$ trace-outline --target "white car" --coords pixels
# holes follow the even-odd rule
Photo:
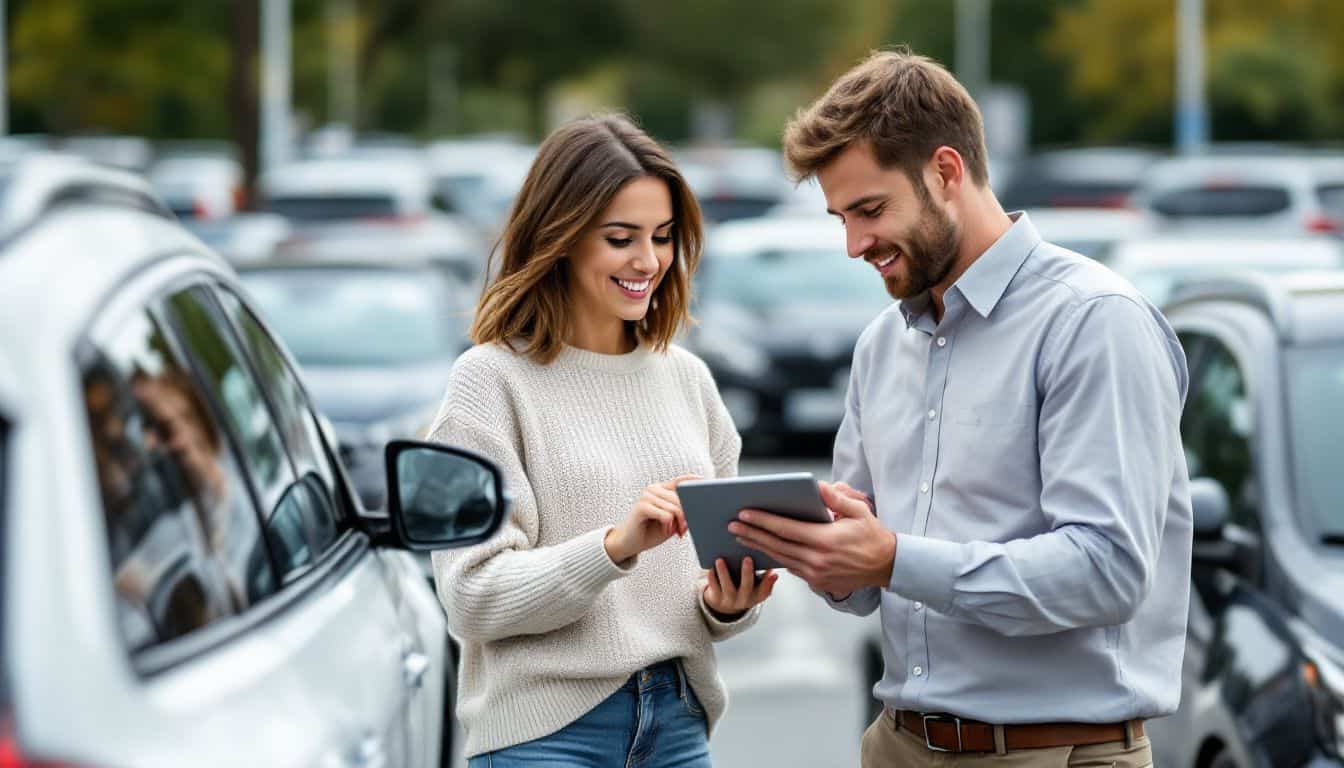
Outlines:
[[[1287,238],[1263,237],[1168,236],[1144,238],[1118,243],[1102,260],[1112,269],[1129,280],[1157,306],[1164,305],[1178,284],[1195,278],[1237,272],[1283,273],[1305,270],[1334,269],[1344,266],[1344,246],[1336,239],[1324,236]]]
[[[451,447],[396,442],[387,447],[390,499],[386,517],[364,512],[288,354],[251,307],[231,268],[180,227],[143,184],[124,174],[70,167],[65,177],[15,177],[10,186],[25,199],[50,201],[0,244],[0,609],[0,761],[7,765],[234,766],[439,766],[451,728],[445,695],[447,631],[443,612],[408,550],[438,549],[483,540],[497,528],[508,505],[497,468]]]
[[[1344,223],[1337,218],[1341,212],[1340,194],[1344,189],[1344,169],[1337,160],[1301,155],[1261,156],[1211,155],[1165,159],[1151,168],[1137,197],[1140,206],[1153,213],[1157,227],[1165,231],[1200,231],[1221,234],[1247,234],[1255,236],[1287,236],[1344,233]]]
[[[1030,220],[1046,241],[1091,258],[1100,258],[1117,244],[1126,240],[1140,238],[1150,234],[1153,229],[1151,217],[1144,212],[1125,208],[1042,208],[1027,211]]]
[[[200,154],[168,157],[155,162],[148,173],[149,180],[159,195],[180,219],[219,219],[227,217],[239,210],[243,192],[243,172],[240,164],[229,156]]]

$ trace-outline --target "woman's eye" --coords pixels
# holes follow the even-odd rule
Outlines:
[[[665,235],[657,236],[657,235],[652,238],[654,243],[660,245],[665,245],[669,244],[673,241],[673,237],[669,234],[670,235]]]
[[[632,238],[606,238],[608,243],[615,248],[625,248],[632,244]]]

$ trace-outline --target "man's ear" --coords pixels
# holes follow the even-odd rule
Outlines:
[[[942,195],[945,201],[955,197],[967,177],[964,160],[958,151],[949,146],[944,145],[936,149],[930,161],[928,178],[931,192]]]

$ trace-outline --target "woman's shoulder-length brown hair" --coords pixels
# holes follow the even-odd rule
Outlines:
[[[703,249],[703,225],[698,203],[667,152],[628,119],[619,115],[600,115],[567,123],[544,140],[518,195],[495,252],[501,258],[498,273],[483,291],[470,333],[476,344],[523,342],[523,353],[544,364],[551,363],[563,348],[568,324],[566,255],[626,183],[646,175],[666,182],[672,199],[674,259],[652,297],[648,314],[634,328],[641,343],[663,352],[689,320],[690,283]]]

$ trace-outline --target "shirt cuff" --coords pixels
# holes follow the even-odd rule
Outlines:
[[[949,541],[904,534],[899,534],[891,579],[888,590],[909,600],[923,602],[934,610],[946,613],[954,594],[954,585],[963,561],[962,544]]]

